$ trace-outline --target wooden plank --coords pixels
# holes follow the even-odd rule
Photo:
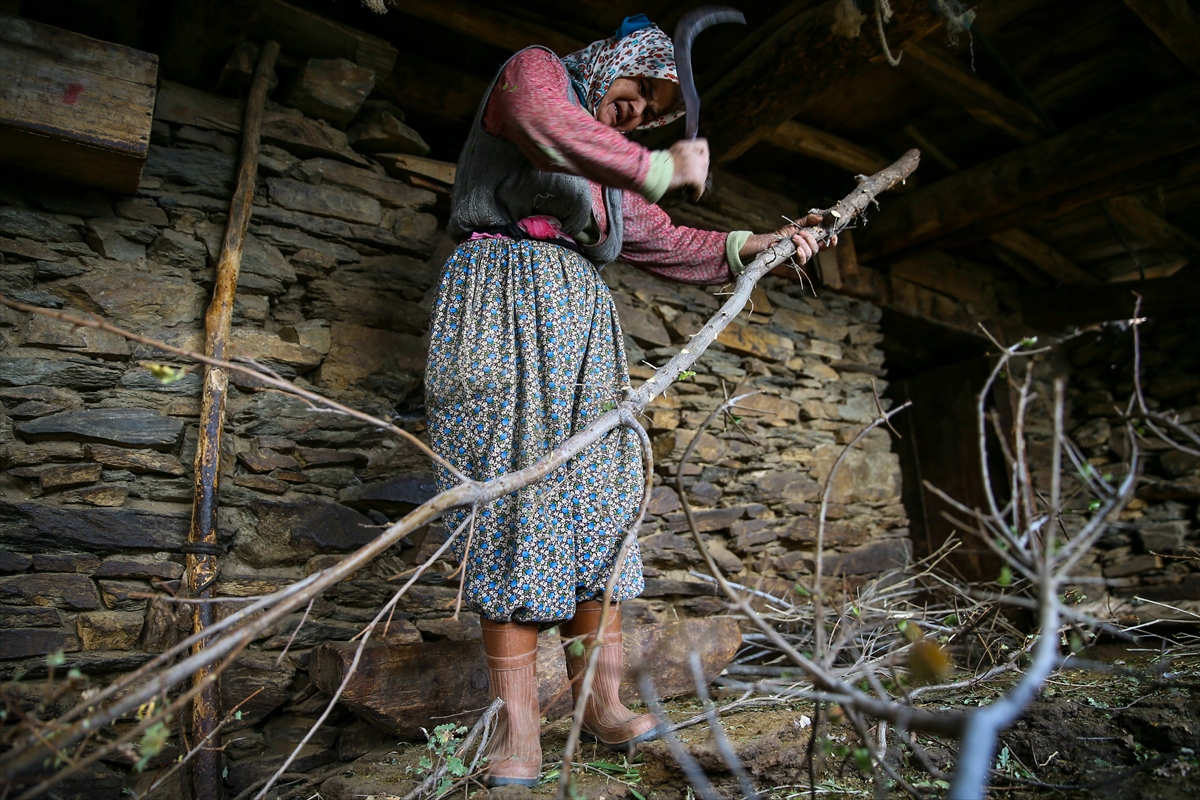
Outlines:
[[[1015,228],[990,235],[988,239],[994,243],[1030,262],[1042,272],[1063,284],[1095,283],[1098,279],[1051,246],[1023,229]]]
[[[1124,0],[1125,4],[1143,21],[1168,49],[1196,75],[1200,77],[1200,18],[1186,0]]]
[[[983,163],[924,188],[891,199],[861,232],[857,242],[860,260],[868,260],[920,244],[936,243],[942,248],[950,235],[961,231],[969,241],[1020,225],[1021,214],[1008,215],[1043,200],[1092,187],[1122,173],[1140,171],[1143,167],[1187,151],[1200,144],[1200,84],[1191,84],[1153,97],[1078,126],[1062,134]],[[1099,198],[1129,192],[1100,190]],[[1062,201],[1062,208],[1070,207],[1070,201]],[[1072,198],[1084,203],[1086,197]]]
[[[158,64],[157,56],[10,15],[0,14],[0,129],[3,133],[0,161],[23,168],[123,192],[135,192],[148,150]]]
[[[406,646],[369,645],[364,651],[358,667],[341,696],[340,702],[358,716],[402,738],[423,740],[422,726],[429,729],[451,715],[469,726],[489,702],[486,662],[479,640],[462,642],[438,641]],[[626,632],[626,678],[619,691],[625,703],[639,697],[630,669],[642,664],[650,669],[659,696],[670,697],[694,692],[694,682],[688,661],[692,649],[699,653],[706,676],[717,676],[733,658],[742,643],[737,621],[729,616],[633,627]],[[547,632],[538,637],[538,700],[548,719],[557,719],[571,711],[571,697],[558,635]],[[313,650],[311,674],[315,684],[331,695],[343,681],[358,643],[327,643]]]
[[[1027,324],[1037,329],[1044,330],[1073,326],[1084,326],[1108,321],[1132,319],[1135,305],[1134,291],[1141,294],[1143,299],[1141,315],[1158,319],[1178,318],[1194,316],[1196,307],[1195,299],[1200,292],[1200,271],[1190,270],[1169,278],[1061,288],[1029,292],[1022,297],[1022,314]]]
[[[940,47],[923,42],[914,42],[905,48],[906,57],[901,62],[901,68],[933,92],[958,105],[975,119],[1004,131],[1023,143],[1032,143],[1045,137],[1049,132],[1035,112],[1026,106],[1007,97],[989,85],[959,61]]]
[[[534,45],[542,45],[562,56],[580,49],[590,43],[567,35],[546,24],[516,18],[498,9],[464,0],[392,0],[391,7],[406,14],[440,25],[454,31],[512,52]]]
[[[1132,196],[1119,196],[1102,201],[1116,223],[1132,237],[1170,254],[1185,256],[1190,260],[1200,258],[1200,242],[1188,233],[1176,227],[1149,209],[1143,202]]]
[[[891,276],[950,296],[965,302],[981,306],[988,303],[993,291],[990,280],[986,280],[988,270],[979,264],[959,259],[952,255],[940,252],[931,252],[908,258],[892,265],[890,269]]]
[[[298,58],[347,59],[375,72],[377,83],[391,75],[398,52],[388,41],[280,0],[265,0],[250,28],[251,35],[259,39],[273,39],[279,42],[284,51]]]
[[[870,175],[888,166],[892,162],[878,154],[833,134],[805,125],[794,120],[790,120],[782,123],[765,137],[766,141],[776,146],[833,164],[858,174]]]
[[[371,96],[387,98],[406,110],[416,110],[439,117],[451,122],[464,122],[472,120],[488,87],[488,83],[473,76],[420,58],[409,53],[396,63],[390,78],[376,84]]]
[[[715,162],[721,164],[737,157],[822,95],[838,90],[883,59],[876,36],[864,34],[850,40],[832,32],[836,10],[842,0],[831,0],[796,16],[764,35],[758,47],[739,65],[704,94],[701,133],[709,138]],[[934,31],[944,20],[926,0],[891,0],[894,17],[886,26],[887,37],[894,52]]]

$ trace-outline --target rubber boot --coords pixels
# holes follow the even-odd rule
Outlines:
[[[528,623],[501,623],[481,620],[492,698],[501,697],[506,703],[499,713],[499,722],[488,748],[485,784],[490,787],[508,785],[535,787],[539,780],[542,761],[540,741],[540,712],[536,671],[538,625]]]
[[[638,743],[656,738],[661,734],[661,722],[652,714],[637,714],[626,707],[619,699],[619,687],[623,676],[624,662],[620,608],[618,603],[612,603],[607,630],[601,638],[596,636],[601,614],[601,602],[587,601],[577,605],[575,618],[560,625],[568,673],[576,703],[580,694],[588,657],[598,638],[601,650],[583,723],[584,741],[598,741],[613,750],[627,751]],[[584,650],[572,646],[571,641],[578,639],[583,642]]]

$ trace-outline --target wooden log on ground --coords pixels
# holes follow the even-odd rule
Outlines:
[[[1046,201],[1063,211],[1093,199],[1128,193],[1127,184],[1113,181],[1111,188],[1096,187],[1128,172],[1135,181],[1143,169],[1200,146],[1200,84],[1190,84],[1107,114],[1049,139],[994,159],[893,200],[859,234],[857,243],[860,260],[869,260],[921,244],[937,248],[979,238],[1020,225],[1036,202]],[[1145,178],[1154,180],[1155,170],[1145,170]]]
[[[865,29],[857,38],[847,39],[833,32],[836,10],[843,0],[832,0],[793,17],[765,35],[756,49],[741,63],[704,94],[700,133],[708,138],[716,164],[733,160],[824,94],[834,92],[884,59],[877,36]],[[884,26],[893,53],[935,30],[944,20],[929,3],[919,0],[891,0],[894,17]]]
[[[0,162],[109,190],[133,194],[137,190],[148,151],[158,67],[158,56],[2,13],[0,18]]]
[[[423,739],[422,728],[430,729],[450,717],[469,726],[489,703],[487,668],[480,640],[463,642],[439,641],[407,646],[368,644],[355,672],[341,695],[340,702],[361,718],[401,738]],[[626,634],[626,678],[621,687],[621,698],[627,702],[639,696],[630,674],[641,664],[649,668],[660,696],[678,696],[694,691],[694,682],[688,661],[691,649],[699,652],[706,676],[715,677],[729,664],[742,642],[737,621],[729,616],[633,627]],[[570,713],[572,705],[561,648],[557,634],[543,633],[539,638],[538,661],[539,701],[547,718],[555,719]],[[317,687],[331,695],[344,680],[358,643],[325,643],[313,650],[310,672]]]

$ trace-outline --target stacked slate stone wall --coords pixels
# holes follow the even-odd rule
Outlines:
[[[1200,458],[1167,446],[1142,425],[1138,445],[1144,460],[1135,498],[1112,523],[1091,554],[1082,560],[1077,573],[1090,580],[1073,588],[1068,597],[1099,616],[1133,622],[1193,618],[1200,605]],[[1134,347],[1132,330],[1126,325],[1111,324],[1079,335],[1061,344],[1058,356],[1042,370],[1047,379],[1052,369],[1068,374],[1067,431],[1083,451],[1096,475],[1120,481],[1129,452],[1121,417],[1133,392]],[[1150,410],[1178,412],[1178,421],[1196,431],[1200,416],[1200,321],[1194,318],[1162,321],[1150,320],[1141,326],[1141,358],[1144,395]],[[1041,441],[1031,453],[1038,482],[1049,488],[1051,419],[1047,411],[1035,419],[1035,431]],[[1090,498],[1074,493],[1080,484],[1075,475],[1065,477],[1068,502],[1080,513]],[[1068,526],[1079,526],[1084,518],[1079,513],[1066,515]],[[1051,396],[1048,381],[1042,395]]]
[[[97,683],[141,664],[190,632],[190,611],[152,596],[181,593],[201,392],[201,371],[168,374],[149,365],[179,363],[118,336],[0,308],[0,682],[35,703],[31,679],[76,667]],[[683,446],[723,394],[758,389],[736,426],[722,424],[703,434],[684,479],[704,534],[723,568],[738,581],[775,593],[788,592],[812,570],[818,485],[841,449],[875,413],[872,384],[884,391],[878,308],[859,301],[813,293],[791,277],[772,276],[755,292],[753,313],[743,314],[700,361],[695,377],[679,382],[647,411],[659,474],[642,542],[648,580],[645,597],[630,604],[632,621],[723,612],[711,586],[689,572],[701,567],[670,483]],[[432,288],[452,243],[439,228],[449,187],[381,167],[388,160],[339,146],[321,150],[281,135],[264,146],[234,312],[233,347],[289,379],[421,434],[424,429],[421,384]],[[33,305],[91,314],[145,336],[198,350],[236,170],[237,140],[229,133],[159,118],[139,193],[129,198],[17,174],[0,175],[0,285],[7,296]],[[429,465],[418,453],[370,426],[307,406],[235,374],[230,388],[220,486],[218,598],[250,597],[276,590],[343,556],[433,493]],[[397,587],[387,580],[430,552],[446,533],[435,524],[318,600],[282,660],[299,612],[257,641],[222,680],[226,708],[259,690],[225,731],[229,791],[235,794],[274,769],[312,724],[325,701],[305,672],[315,643],[350,640]],[[898,464],[885,432],[875,431],[848,461],[834,489],[826,573],[842,572],[851,584],[909,559]],[[668,284],[618,263],[604,273],[618,301],[635,381],[676,351],[719,305],[713,290]],[[453,565],[441,564],[403,599],[385,639],[398,644],[479,636],[475,615],[452,619],[457,582],[441,582]],[[710,227],[769,229],[785,201],[728,178],[703,205],[674,210],[680,220]],[[310,770],[387,742],[343,713],[309,745],[294,770]],[[126,780],[119,758],[85,771],[83,785],[95,797],[117,797]],[[290,111],[290,125],[323,125]],[[127,779],[144,789],[154,772]]]

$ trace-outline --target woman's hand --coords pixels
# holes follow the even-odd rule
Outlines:
[[[751,235],[741,249],[739,254],[743,263],[747,263],[769,247],[789,237],[796,248],[795,260],[803,266],[819,251],[837,245],[837,235],[833,236],[827,243],[818,243],[815,235],[808,229],[821,227],[823,220],[820,214],[811,214],[797,221],[798,225],[789,224],[773,233]]]
[[[690,189],[693,201],[698,200],[703,193],[709,169],[709,148],[707,140],[702,137],[691,140],[681,140],[674,143],[668,150],[674,162],[674,169],[668,191],[686,187]]]

